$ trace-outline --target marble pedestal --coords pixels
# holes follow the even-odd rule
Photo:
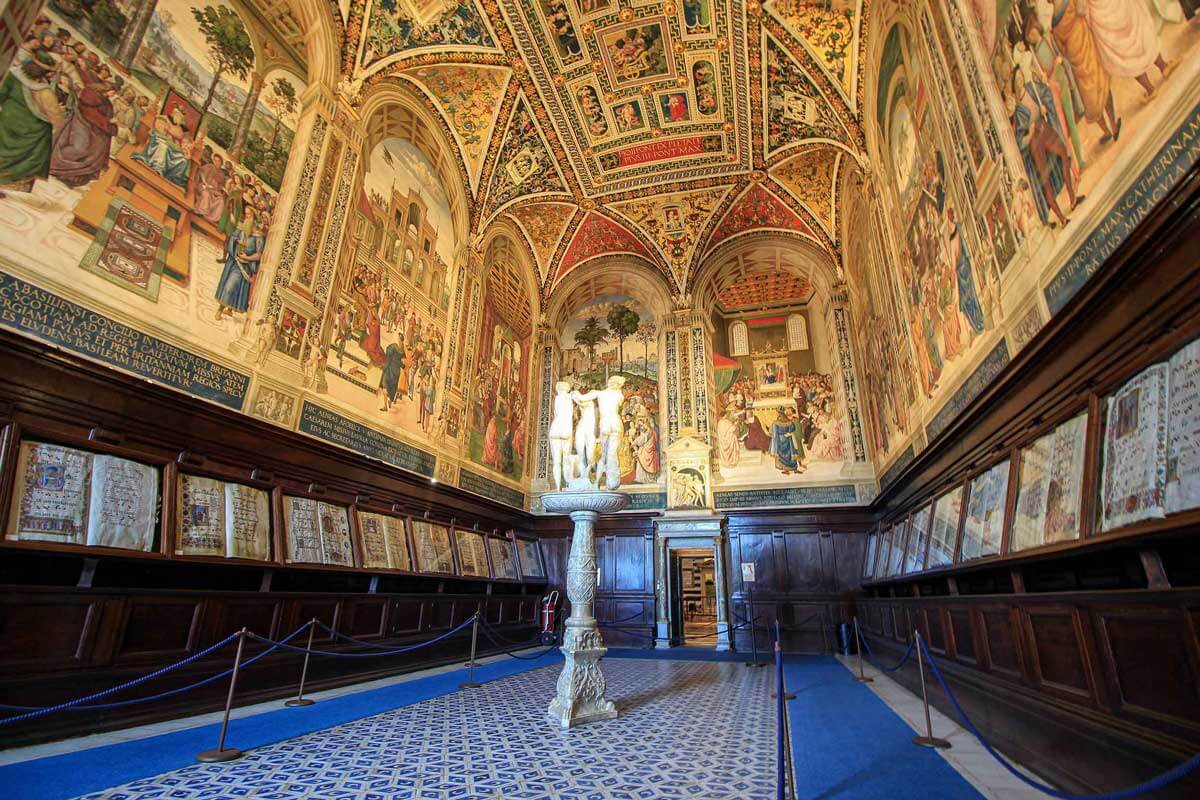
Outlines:
[[[594,539],[595,522],[600,513],[615,513],[625,507],[629,497],[617,492],[590,490],[568,490],[541,495],[543,506],[548,512],[569,514],[575,524],[567,567],[566,589],[571,605],[571,615],[566,621],[562,651],[566,661],[557,683],[557,693],[548,710],[549,715],[565,729],[618,716],[615,705],[605,697],[606,685],[599,663],[607,651],[592,611],[597,587],[597,568]]]

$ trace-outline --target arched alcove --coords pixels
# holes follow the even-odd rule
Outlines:
[[[843,477],[853,456],[833,304],[839,271],[827,252],[806,238],[766,232],[742,236],[713,252],[698,268],[692,310],[711,325],[716,486],[790,485]]]

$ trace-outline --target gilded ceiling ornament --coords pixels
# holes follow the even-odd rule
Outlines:
[[[729,132],[733,131],[734,127],[733,123],[727,120],[722,126],[722,130],[725,132]]]
[[[626,22],[632,20],[634,16],[634,12],[629,8],[622,8],[619,15],[620,20]]]
[[[524,60],[518,56],[511,59],[510,64],[511,68],[516,72],[523,72],[527,69]]]
[[[715,45],[718,50],[724,50],[728,48],[729,42],[726,36],[722,36],[717,38]]]
[[[653,137],[660,137],[662,134],[662,128],[655,127],[650,130]]]
[[[590,198],[579,198],[578,203],[581,209],[585,211],[589,211],[594,210],[597,206],[596,202]]]
[[[677,54],[683,54],[686,48],[682,41],[676,41],[672,47],[673,51]]]
[[[674,3],[668,2],[663,4],[663,13],[670,15],[676,13],[677,8]]]
[[[594,32],[595,28],[594,23],[590,22],[586,22],[580,26],[580,30],[582,34],[586,36],[590,36]]]
[[[750,173],[749,177],[752,182],[760,182],[764,180],[766,176],[762,170],[755,170]]]

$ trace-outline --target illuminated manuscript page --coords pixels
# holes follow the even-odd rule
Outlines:
[[[1196,340],[1177,352],[1170,360],[1169,417],[1169,432],[1167,462],[1166,513],[1172,513],[1200,506],[1200,340]]]
[[[1108,400],[1105,434],[1101,516],[1102,530],[1110,530],[1144,519],[1164,516],[1166,471],[1168,364],[1161,363],[1150,367],[1129,381]]]
[[[83,544],[86,530],[87,498],[92,457],[90,453],[61,446],[25,441],[21,446],[17,467],[17,477],[9,531],[13,539]]]
[[[228,482],[225,486],[225,506],[227,523],[225,534],[227,556],[265,561],[270,559],[270,500],[267,492],[253,487]]]
[[[93,458],[92,485],[90,496],[88,519],[87,544],[147,551],[152,549],[157,514],[159,473],[155,467],[113,456],[96,454]]]
[[[180,504],[176,534],[176,553],[188,555],[226,556],[226,520],[225,485],[223,481],[180,473],[178,480]]]

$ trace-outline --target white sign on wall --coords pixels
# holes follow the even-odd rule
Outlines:
[[[741,562],[742,579],[743,583],[751,583],[755,582],[755,562]]]

